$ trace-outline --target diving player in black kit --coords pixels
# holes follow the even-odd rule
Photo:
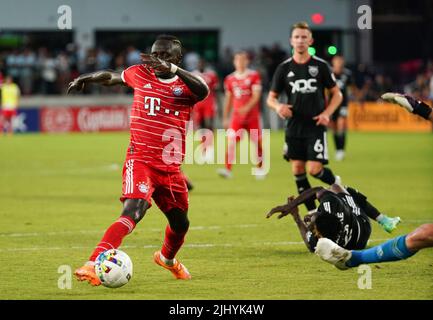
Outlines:
[[[400,222],[400,218],[390,218],[378,211],[371,203],[367,201],[367,197],[358,191],[350,187],[345,188],[337,184],[333,184],[329,188],[317,187],[306,190],[299,196],[296,199],[292,196],[288,198],[288,203],[284,205],[275,207],[267,215],[267,219],[277,212],[281,212],[278,218],[291,214],[296,222],[302,237],[308,249],[312,252],[314,252],[318,239],[323,237],[331,240],[344,248],[349,250],[365,248],[371,233],[370,218],[379,222],[385,218],[392,224],[388,226],[393,229],[389,231],[382,225],[387,232],[391,232],[396,226]],[[302,220],[299,214],[298,206],[307,201],[313,200],[318,199],[320,204],[316,212],[306,215]]]

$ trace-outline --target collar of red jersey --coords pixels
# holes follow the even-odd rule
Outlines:
[[[247,69],[242,73],[235,71],[233,74],[236,79],[245,79],[251,72],[251,70],[249,69]]]
[[[158,80],[163,83],[172,83],[178,80],[178,76],[176,75],[173,77],[168,79],[164,79],[157,77]]]

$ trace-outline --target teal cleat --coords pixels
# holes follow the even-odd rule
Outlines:
[[[397,217],[391,218],[387,216],[383,216],[385,217],[378,222],[386,232],[391,233],[392,233],[393,230],[397,228],[397,226],[401,221],[400,217]]]

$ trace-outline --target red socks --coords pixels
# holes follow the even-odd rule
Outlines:
[[[180,233],[176,233],[171,229],[169,225],[167,225],[165,232],[165,236],[164,241],[161,252],[163,256],[167,259],[173,259],[181,247],[184,242],[184,237],[185,239],[186,232]]]
[[[136,225],[132,218],[125,216],[121,216],[107,229],[103,237],[100,242],[95,249],[89,259],[89,261],[95,261],[96,257],[102,252],[111,249],[115,249],[119,247],[124,237],[128,234],[132,232]]]
[[[88,261],[94,261],[100,253],[110,249],[115,249],[119,247],[124,237],[134,230],[136,223],[129,217],[125,216],[121,216],[107,229],[102,239],[93,252]],[[176,233],[167,225],[165,232],[165,237],[161,252],[166,259],[173,259],[183,244],[186,232],[180,233]]]

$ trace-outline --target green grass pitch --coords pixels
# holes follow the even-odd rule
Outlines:
[[[58,280],[63,274],[58,272],[61,265],[71,266],[72,271],[83,263],[108,227],[120,214],[121,169],[128,140],[128,134],[19,135],[12,137],[0,137],[0,299],[433,299],[433,249],[424,250],[407,261],[372,265],[372,288],[360,290],[357,285],[360,274],[354,269],[342,272],[307,251],[291,217],[265,219],[265,214],[271,207],[283,203],[288,195],[296,193],[290,167],[281,157],[283,132],[273,132],[271,136],[271,172],[265,181],[256,181],[250,174],[251,165],[234,165],[234,179],[227,181],[216,176],[217,165],[185,165],[184,169],[196,186],[190,196],[190,230],[178,257],[189,269],[193,277],[192,281],[176,281],[169,272],[154,264],[151,255],[161,246],[166,220],[154,205],[130,236],[124,240],[122,248],[130,255],[134,264],[134,274],[130,283],[120,289],[96,288],[73,279],[71,289],[59,289]],[[343,178],[343,182],[364,192],[374,204],[386,214],[401,217],[403,221],[395,234],[406,234],[422,223],[433,222],[433,134],[349,133],[347,158],[341,164],[331,160],[330,167]],[[374,223],[370,246],[392,237]],[[318,185],[317,180],[310,178],[312,185]]]

